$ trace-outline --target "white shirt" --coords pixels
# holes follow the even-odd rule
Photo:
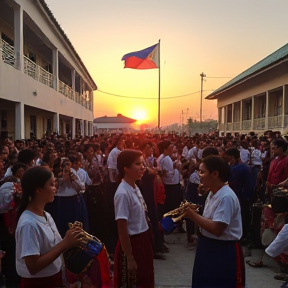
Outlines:
[[[203,149],[199,149],[197,155],[198,159],[202,159],[202,157]]]
[[[187,158],[189,159],[187,160],[196,159],[198,149],[195,145],[193,148],[189,150]]]
[[[250,153],[249,152],[247,149],[240,148],[240,158],[243,163],[248,164],[249,162]]]
[[[250,164],[255,165],[262,165],[262,157],[261,159],[262,154],[260,150],[256,149],[254,149],[251,154],[251,161],[252,163]]]
[[[146,218],[145,209],[144,204],[145,202],[141,193],[137,185],[135,189],[123,180],[118,187],[114,197],[115,220],[122,219],[127,220],[128,232],[129,235],[134,235],[142,233],[148,230],[148,226]]]
[[[120,152],[121,152],[116,146],[115,148],[110,151],[112,152],[110,152],[107,160],[108,168],[109,169],[116,169],[117,171],[117,158]]]
[[[169,157],[171,156],[164,156],[159,162],[161,171],[165,171],[165,172],[162,177],[162,180],[164,184],[168,185],[172,185],[179,184],[180,182],[180,175],[178,170],[176,169],[174,169],[172,159]]]
[[[197,170],[195,170],[190,176],[189,181],[192,183],[196,184],[200,184],[200,179],[199,174]]]
[[[12,172],[11,168],[13,167],[8,167],[4,176],[4,178],[9,177],[7,176],[12,176],[13,175]]]
[[[219,237],[216,236],[203,229],[202,230],[202,234],[207,237],[220,240],[239,240],[242,235],[242,229],[241,210],[239,202],[237,197],[233,190],[227,185],[225,185],[214,194],[210,192],[206,200],[203,215],[204,218],[210,219],[216,222],[220,222],[225,223],[228,225],[221,236]]]
[[[78,176],[81,182],[87,185],[91,185],[92,183],[91,179],[90,179],[88,174],[84,169],[80,168],[76,171],[75,169],[71,168],[71,171]]]
[[[67,180],[61,179],[59,182],[59,186],[56,196],[65,197],[73,196],[78,194],[79,193],[84,193],[85,191],[85,185],[79,178],[79,176],[72,172],[72,169],[71,171],[77,178],[76,180],[70,181],[72,180]]]
[[[60,256],[49,265],[35,275],[31,275],[27,268],[25,262],[24,257],[28,256],[37,255],[42,255],[50,251],[52,247],[58,244],[62,239],[58,231],[54,221],[50,214],[45,211],[48,222],[45,217],[39,216],[27,210],[25,210],[20,217],[17,226],[15,235],[16,241],[16,266],[17,272],[21,277],[30,278],[37,278],[46,277],[54,275],[59,272],[62,268],[62,261]]]
[[[188,149],[186,145],[183,149],[182,153],[182,157],[186,158],[187,160],[189,150]]]
[[[265,251],[269,256],[273,257],[273,258],[278,256],[282,253],[288,255],[288,224],[285,224],[272,243],[267,247]]]

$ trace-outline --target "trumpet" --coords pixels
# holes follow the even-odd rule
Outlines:
[[[183,215],[188,208],[189,208],[193,209],[197,211],[199,209],[199,205],[191,203],[186,200],[184,201],[182,201],[179,207],[175,209],[170,211],[163,215],[164,219],[166,217],[178,218],[178,217]]]

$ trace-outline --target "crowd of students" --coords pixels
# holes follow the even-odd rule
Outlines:
[[[184,199],[199,205],[197,214],[192,208],[186,210],[185,225],[179,220],[175,233],[187,233],[187,247],[197,247],[192,287],[245,287],[245,275],[244,258],[240,244],[264,247],[261,241],[263,227],[275,233],[275,239],[266,250],[267,254],[275,258],[281,269],[278,279],[285,280],[288,269],[288,253],[283,241],[287,235],[285,212],[281,213],[283,220],[277,229],[271,229],[277,216],[269,204],[273,201],[275,188],[286,187],[288,175],[287,141],[278,133],[268,131],[262,136],[250,135],[220,136],[216,134],[197,134],[192,137],[174,134],[152,134],[146,133],[113,135],[108,134],[71,138],[66,135],[47,134],[41,139],[15,140],[5,139],[0,146],[0,250],[5,252],[0,255],[2,272],[6,277],[6,287],[38,287],[41,280],[47,287],[63,287],[61,254],[68,249],[78,245],[86,231],[100,239],[106,245],[111,264],[114,259],[114,287],[121,287],[134,280],[136,287],[154,287],[153,258],[164,260],[169,250],[165,243],[164,232],[159,223],[165,213],[177,208]],[[254,205],[259,202],[263,210],[268,209],[273,220],[270,226],[253,215]],[[95,287],[105,287],[101,280],[90,279]],[[68,223],[81,222],[82,226],[69,229]],[[262,260],[248,263],[251,267],[260,267]],[[223,265],[216,264],[220,256],[225,260]]]

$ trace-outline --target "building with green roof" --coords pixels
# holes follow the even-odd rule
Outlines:
[[[288,130],[288,65],[288,43],[276,51],[260,61],[208,95],[205,99],[217,99],[219,130],[222,134],[239,132],[240,133],[246,133],[253,131],[260,134],[267,130],[274,130],[281,131],[284,135]]]

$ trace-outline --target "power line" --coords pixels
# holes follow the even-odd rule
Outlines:
[[[208,78],[221,78],[232,79],[234,77],[205,77]]]
[[[149,97],[148,98],[142,97],[136,97],[124,95],[121,95],[108,92],[103,91],[98,89],[97,91],[104,94],[115,97],[124,98],[132,99],[145,100],[156,100],[159,98]],[[196,94],[200,92],[201,91],[196,91],[198,92],[194,92],[186,94],[174,96],[168,97],[161,97],[161,100],[167,100],[172,99],[181,98]],[[203,90],[203,92],[206,91],[213,91],[216,89],[213,89],[209,90]]]

